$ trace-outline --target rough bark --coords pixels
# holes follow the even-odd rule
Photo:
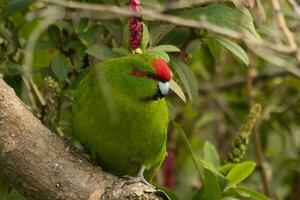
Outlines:
[[[103,171],[98,167],[88,162],[85,157],[73,151],[63,140],[63,139],[52,133],[45,127],[40,122],[30,111],[28,107],[16,96],[13,90],[0,78],[0,173],[4,175],[10,184],[14,187],[28,199],[39,200],[93,200],[108,199],[106,200],[121,199],[147,199],[152,200],[165,199],[161,192],[149,186],[139,182],[130,184],[123,179],[114,176]]]

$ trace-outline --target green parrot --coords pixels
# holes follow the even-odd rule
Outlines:
[[[167,63],[162,59],[150,53],[143,54],[134,54],[119,58],[111,59],[90,68],[77,87],[75,91],[73,103],[73,124],[74,136],[92,155],[104,170],[118,176],[124,176],[139,177],[151,182],[157,168],[160,166],[166,155],[166,146],[168,119],[168,111],[164,97],[167,95],[171,78],[171,72]]]

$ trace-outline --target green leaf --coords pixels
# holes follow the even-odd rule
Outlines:
[[[235,166],[237,165],[232,163],[228,163],[218,168],[218,172],[224,174],[231,170],[234,166]]]
[[[112,51],[113,51],[120,55],[121,56],[125,56],[131,53],[128,51],[129,50],[122,47],[116,47],[118,48],[113,48]]]
[[[209,54],[213,57],[214,61],[215,64],[219,63],[221,63],[225,55],[225,47],[218,42],[218,41],[211,37],[206,37],[204,41],[207,46],[206,48],[203,48],[203,50],[205,49],[209,51],[205,54],[211,53]],[[215,65],[213,67],[209,67],[209,71],[212,72],[215,70]],[[205,58],[203,59],[207,59],[209,58]]]
[[[228,182],[226,178],[224,177],[226,176],[224,176],[218,172],[215,172],[217,177],[218,182],[221,189],[221,191],[225,191],[224,190],[226,187]]]
[[[19,192],[14,189],[12,189],[11,193],[10,191],[8,198],[7,196],[7,200],[26,200]]]
[[[51,59],[49,55],[49,50],[45,49],[39,50],[36,49],[33,53],[34,53],[32,66],[35,68],[43,67],[45,66],[49,66]]]
[[[154,50],[150,49],[146,51],[151,52],[155,54],[166,61],[168,64],[170,62],[170,58],[168,54],[163,51],[158,50]]]
[[[122,31],[123,29],[121,25],[119,24],[114,24],[107,22],[103,22],[102,20],[102,23],[106,29],[111,33],[116,40],[119,43],[117,44],[122,44]]]
[[[192,19],[198,20],[202,18],[205,19],[212,24],[218,26],[242,33],[246,37],[254,39],[260,40],[260,37],[256,31],[253,22],[252,16],[248,10],[242,12],[238,9],[232,7],[217,3],[212,3],[207,6],[190,9],[182,12],[181,16]]]
[[[170,25],[160,24],[156,26],[155,25],[152,29],[151,27],[150,34],[150,46],[154,46],[159,43],[159,41],[167,35],[175,26],[174,25]]]
[[[235,191],[240,195],[247,198],[258,200],[269,200],[271,199],[267,197],[263,194],[254,190],[244,187],[237,187],[239,188],[235,188]]]
[[[190,41],[185,50],[187,52],[185,53],[191,54],[195,53],[197,51],[202,48],[203,44],[204,43],[202,39],[197,39]]]
[[[147,25],[143,23],[143,33],[142,37],[141,46],[142,50],[145,50],[149,42],[150,34],[149,36],[149,31]]]
[[[220,165],[220,161],[219,156],[217,151],[213,145],[207,141],[206,141],[204,145],[204,155],[205,159],[209,162],[216,168],[218,168]]]
[[[244,50],[244,49],[239,46],[239,45],[232,41],[226,38],[218,36],[215,36],[214,39],[215,39],[222,45],[238,58],[245,64],[248,66],[249,64],[249,59],[247,54]]]
[[[246,161],[238,164],[230,170],[231,171],[227,174],[226,178],[228,179],[228,184],[226,188],[227,189],[237,185],[238,184],[248,177],[253,171],[255,168],[255,163],[250,161]]]
[[[177,47],[173,45],[160,45],[158,46],[157,46],[153,48],[151,48],[151,50],[155,50],[167,52],[180,52],[181,50]]]
[[[201,161],[202,166],[214,172],[217,172],[216,168],[209,162],[207,160],[203,159],[199,159],[200,163]]]
[[[127,22],[123,28],[123,42],[122,46],[127,49],[129,49],[129,26]]]
[[[240,198],[230,197],[226,197],[222,198],[222,200],[242,200]]]
[[[79,35],[80,33],[84,32],[89,22],[89,20],[85,18],[82,18],[79,23],[78,30]]]
[[[58,55],[52,60],[51,65],[51,69],[54,74],[58,79],[58,80],[62,81],[66,79],[68,74],[68,73],[72,67],[72,66],[68,58],[60,55]]]
[[[195,194],[192,199],[193,200],[206,200],[206,195],[204,187],[201,187]]]
[[[55,25],[52,25],[48,28],[47,32],[48,30],[48,36],[49,40],[54,47],[57,47],[60,41],[60,39],[61,37],[59,28]]]
[[[106,60],[112,58],[119,57],[119,55],[115,52],[113,51],[108,47],[102,44],[95,44],[90,47],[85,51],[86,53],[91,55],[101,60]]]
[[[96,37],[99,35],[103,34],[106,30],[105,30],[104,26],[99,25],[95,25],[89,28],[84,32],[78,34],[78,36],[80,40],[82,43],[83,44],[88,47],[89,46],[93,44],[94,44],[95,38]]]
[[[220,186],[217,179],[216,175],[211,171],[205,168],[204,169],[204,186],[206,197],[205,199],[208,200],[220,200],[221,198],[221,191]]]
[[[180,80],[184,86],[185,90],[186,90],[189,97],[191,103],[194,104],[196,103],[198,95],[198,84],[196,79],[192,71],[189,66],[188,66],[179,59],[174,57],[171,57],[171,67],[172,65],[178,75]]]
[[[34,2],[34,0],[13,0],[9,2],[7,6],[3,9],[3,13],[2,14],[4,18],[12,16],[13,14],[25,11],[30,4]]]
[[[177,198],[177,196],[174,192],[169,189],[168,188],[159,186],[160,187],[158,187],[160,192],[162,192],[167,195],[169,200],[180,200],[178,196]]]
[[[171,79],[170,84],[170,90],[171,90],[185,103],[186,103],[186,99],[185,95],[182,90],[180,86],[178,85],[174,79]]]

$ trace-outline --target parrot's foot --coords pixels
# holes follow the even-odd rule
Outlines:
[[[129,176],[127,175],[122,177],[128,181],[125,184],[129,185],[132,184],[139,182],[141,182],[145,184],[154,188],[157,188],[151,184],[145,179],[143,175],[145,170],[145,168],[146,167],[142,166],[136,177]]]
[[[154,188],[157,188],[151,184],[142,176],[137,176],[135,177],[126,175],[126,176],[121,177],[126,180],[125,186],[126,185],[134,184],[140,182],[145,184],[146,185],[150,186]]]

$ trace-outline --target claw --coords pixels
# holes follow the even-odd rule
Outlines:
[[[144,178],[143,174],[145,170],[145,168],[146,167],[142,166],[139,172],[136,177],[130,176],[127,175],[122,177],[123,179],[127,180],[125,184],[123,185],[128,185],[133,184],[138,182],[142,182],[143,183],[154,188],[157,188],[151,184]]]

